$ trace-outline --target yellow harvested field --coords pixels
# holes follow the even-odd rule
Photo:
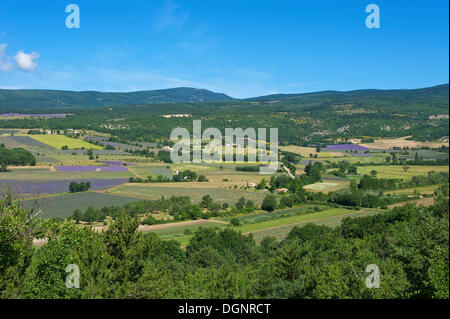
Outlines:
[[[386,194],[394,195],[401,194],[412,194],[416,192],[416,193],[421,194],[433,194],[434,192],[440,185],[429,185],[425,186],[421,186],[412,188],[401,189],[393,191],[387,192]]]
[[[334,182],[319,182],[312,184],[304,186],[303,188],[309,191],[316,192],[320,192],[327,193],[333,191],[335,191],[349,187],[349,182],[345,182],[338,181]]]

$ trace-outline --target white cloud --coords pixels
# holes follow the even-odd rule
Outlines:
[[[31,52],[30,54],[25,53],[21,50],[19,51],[18,51],[14,57],[18,67],[22,70],[26,72],[33,72],[37,66],[37,61],[36,61],[40,56],[39,54],[35,52]]]
[[[6,55],[6,50],[7,44],[0,44],[0,71],[9,72],[17,70],[21,70],[25,72],[34,72],[38,64],[37,60],[40,56],[38,53],[34,52],[27,54],[22,50],[18,51],[14,57],[14,61],[11,63],[11,57]]]
[[[5,53],[7,44],[0,44],[0,71],[8,72],[12,70],[13,66],[9,61],[9,60]]]

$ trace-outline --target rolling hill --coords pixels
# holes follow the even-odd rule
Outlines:
[[[449,83],[430,87],[417,89],[396,89],[386,90],[372,89],[345,91],[326,91],[297,94],[275,94],[245,99],[248,101],[256,101],[266,105],[271,105],[275,108],[288,109],[306,109],[310,108],[315,110],[332,106],[340,106],[351,105],[354,109],[355,107],[374,108],[387,107],[397,111],[418,111],[445,112],[449,105]]]
[[[221,106],[233,104],[240,108],[245,108],[249,102],[258,102],[260,106],[269,106],[280,111],[299,110],[318,110],[335,105],[350,105],[354,107],[373,108],[395,108],[399,111],[419,111],[425,108],[430,112],[442,112],[448,108],[449,90],[449,84],[444,84],[431,87],[416,89],[403,89],[383,90],[371,89],[347,91],[325,91],[296,94],[276,94],[245,99],[235,99],[225,94],[213,92],[208,90],[184,87],[158,90],[129,92],[70,91],[46,90],[10,90],[0,89],[0,111],[18,111],[80,109],[102,107],[121,106],[146,105],[158,113],[161,111],[160,103],[183,103],[196,104],[190,107],[186,105],[170,106],[168,108],[180,108],[189,111],[191,107],[203,109],[216,109]],[[161,107],[166,110],[168,105]]]
[[[129,92],[123,93],[115,92],[81,91],[37,90],[10,90],[0,89],[0,109],[9,110],[23,110],[76,108],[97,107],[144,104],[161,103],[194,102],[206,102],[215,101],[232,100],[232,98],[222,93],[216,93],[208,90],[184,87],[177,88],[145,91]]]

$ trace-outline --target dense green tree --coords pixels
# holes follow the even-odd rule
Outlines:
[[[277,200],[275,195],[273,195],[269,194],[268,196],[267,194],[263,201],[261,207],[264,210],[268,211],[272,211],[276,209],[278,205]]]

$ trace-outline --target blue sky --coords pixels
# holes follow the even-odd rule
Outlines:
[[[281,0],[163,0],[133,1],[63,0],[45,1],[2,0],[0,14],[0,88],[28,88],[76,90],[123,91],[147,90],[185,86],[204,88],[241,98],[276,93],[292,93],[326,90],[348,90],[366,88],[418,88],[449,82],[449,9],[447,0],[331,1]],[[379,6],[381,28],[367,29],[365,23],[366,16],[365,7],[372,2]],[[72,2],[80,7],[80,29],[68,29],[65,25],[67,14],[64,9]]]

